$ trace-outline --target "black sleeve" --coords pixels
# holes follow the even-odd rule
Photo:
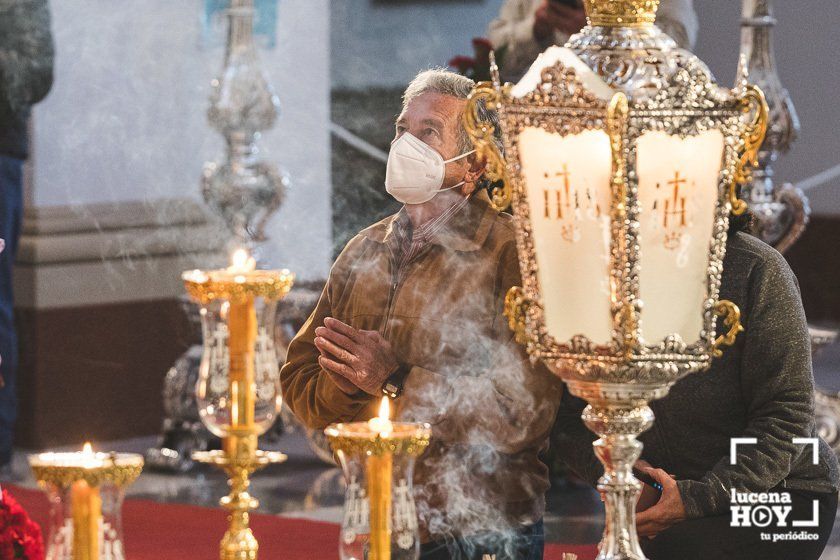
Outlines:
[[[793,438],[813,438],[815,431],[814,408],[814,384],[811,361],[810,338],[796,279],[783,257],[775,252],[751,272],[748,309],[742,311],[747,318],[744,348],[740,363],[741,389],[748,416],[748,425],[740,437],[757,439],[756,445],[738,445],[735,465],[730,465],[730,457],[723,457],[699,480],[682,480],[677,483],[689,518],[726,513],[730,504],[730,490],[764,492],[778,485],[789,475],[794,460],[802,453],[811,453],[807,445],[794,443]]]
[[[0,113],[5,112],[19,114],[45,97],[51,88],[53,77],[54,46],[50,26],[50,14],[47,0],[0,0]]]
[[[576,474],[594,486],[603,473],[603,466],[595,455],[591,444],[598,437],[584,425],[581,415],[586,405],[585,401],[573,396],[569,391],[565,389],[560,405],[552,432],[551,443],[554,454],[558,457]]]

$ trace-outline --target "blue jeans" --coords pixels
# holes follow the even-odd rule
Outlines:
[[[23,204],[22,196],[23,160],[16,158],[0,155],[0,238],[5,240],[5,248],[0,255],[0,360],[0,372],[5,384],[0,391],[0,466],[11,461],[14,425],[17,415],[16,382],[18,359],[17,337],[15,331],[13,311],[12,269],[16,254],[21,223]]]
[[[543,560],[545,539],[543,521],[541,520],[533,525],[524,527],[514,534],[489,533],[467,538],[455,538],[423,544],[421,548],[420,560],[483,560],[486,554],[498,560]]]

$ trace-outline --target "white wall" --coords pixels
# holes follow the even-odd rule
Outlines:
[[[223,56],[221,38],[208,42],[201,39],[202,0],[60,0],[51,2],[57,52],[55,84],[49,98],[35,109],[33,192],[29,199],[38,206],[73,205],[191,196],[198,197],[203,162],[220,158],[224,150],[221,136],[209,127],[206,117],[210,80],[220,72]],[[270,244],[265,248],[269,264],[288,267],[306,279],[326,276],[331,249],[329,118],[329,0],[280,0],[276,48],[260,52],[262,62],[282,102],[282,112],[274,128],[262,136],[263,156],[286,169],[292,177],[292,189],[284,206],[269,226]]]

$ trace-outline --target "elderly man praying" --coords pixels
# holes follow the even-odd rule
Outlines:
[[[418,75],[406,89],[387,164],[386,190],[404,205],[397,213],[361,231],[349,242],[335,263],[316,308],[292,342],[281,375],[284,399],[305,425],[320,429],[334,422],[373,418],[383,393],[393,398],[397,420],[428,421],[433,427],[432,445],[418,462],[414,478],[424,560],[484,558],[527,560],[543,558],[544,493],[549,487],[547,469],[537,456],[547,443],[562,388],[546,371],[532,367],[520,347],[514,342],[502,310],[507,289],[521,282],[511,217],[494,209],[484,188],[484,164],[474,153],[461,121],[473,81],[445,70],[428,70]]]

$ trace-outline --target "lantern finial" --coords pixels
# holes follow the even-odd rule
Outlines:
[[[584,0],[586,11],[591,26],[614,27],[638,27],[654,25],[660,0]]]

